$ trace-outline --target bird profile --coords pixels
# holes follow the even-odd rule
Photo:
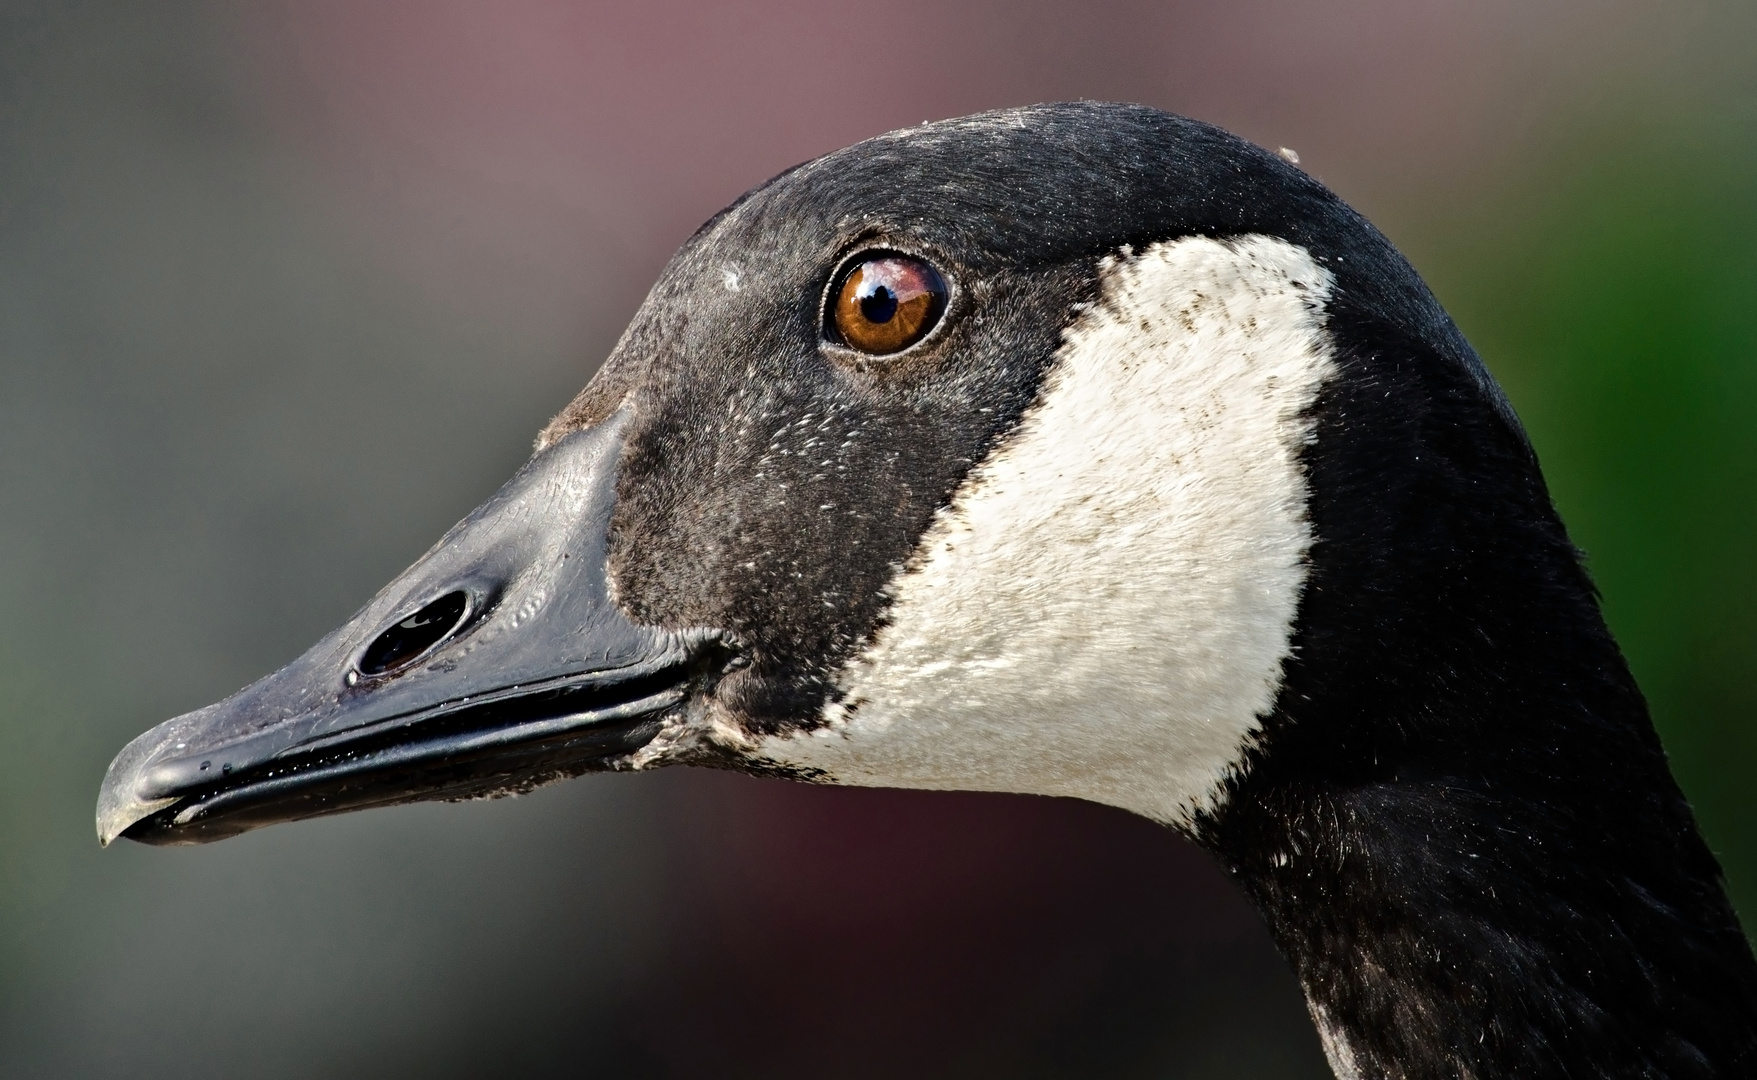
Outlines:
[[[678,250],[600,371],[542,432],[528,464],[353,618],[279,673],[139,736],[113,761],[97,802],[98,835],[157,844],[204,843],[264,825],[397,803],[518,793],[588,772],[699,764],[819,783],[1060,795],[1118,806],[1182,832],[1208,851],[1257,908],[1298,980],[1339,1079],[1757,1076],[1757,965],[1513,409],[1449,317],[1393,245],[1282,151],[1265,150],[1208,125],[1140,106],[1080,102],[1001,111],[894,131],[789,170],[718,213]]]

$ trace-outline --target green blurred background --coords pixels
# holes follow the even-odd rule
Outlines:
[[[1601,591],[1607,616],[1644,691],[1678,779],[1691,799],[1748,926],[1757,915],[1757,148],[1744,136],[1754,116],[1725,100],[1696,113],[1628,89],[1552,134],[1464,220],[1418,222],[1406,247],[1509,393],[1537,449],[1555,500]]]
[[[1218,122],[1269,146],[1286,146],[1390,235],[1431,283],[1517,405],[1748,926],[1757,910],[1757,12],[1738,3],[905,3],[599,4],[546,2],[21,3],[0,4],[0,1076],[1324,1076],[1297,993],[1251,914],[1201,855],[1158,829],[1099,808],[1041,800],[836,791],[689,773],[591,779],[493,805],[413,807],[265,831],[206,849],[95,848],[90,821],[96,785],[113,751],[153,722],[216,699],[287,660],[349,613],[518,466],[536,429],[587,379],[673,246],[729,198],[789,164],[888,128],[989,107],[1079,97],[1137,100]]]

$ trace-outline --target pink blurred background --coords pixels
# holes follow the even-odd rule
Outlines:
[[[235,58],[277,132],[315,171],[323,202],[377,246],[390,274],[417,275],[488,317],[533,318],[563,334],[586,318],[623,319],[677,243],[730,199],[787,167],[860,139],[912,123],[1030,102],[1079,99],[1139,101],[1217,123],[1265,145],[1295,147],[1307,167],[1370,213],[1475,182],[1551,116],[1684,52],[1702,16],[1685,8],[1633,3],[1263,2],[924,3],[768,2],[721,5],[682,0],[626,5],[521,0],[316,2],[254,6],[234,17],[243,51]]]

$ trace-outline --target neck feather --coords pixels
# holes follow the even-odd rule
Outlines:
[[[1313,487],[1313,568],[1280,698],[1225,805],[1196,830],[1256,902],[1298,975],[1339,1077],[1705,1077],[1757,1075],[1757,967],[1691,813],[1669,772],[1642,699],[1602,620],[1592,588],[1553,510],[1526,442],[1454,368],[1419,355],[1420,346],[1343,308],[1332,320],[1344,376],[1329,388],[1307,463]]]
[[[1220,834],[1227,864],[1259,907],[1297,973],[1338,1077],[1725,1077],[1757,1071],[1757,970],[1718,880],[1717,870],[1676,795],[1651,776],[1645,794],[1608,793],[1597,805],[1561,807],[1568,794],[1525,801],[1494,785],[1437,775],[1282,788],[1271,813],[1233,822]]]

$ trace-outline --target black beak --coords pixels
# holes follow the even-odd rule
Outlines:
[[[135,739],[112,761],[99,794],[96,825],[103,844],[119,836],[157,844],[205,842],[283,821],[410,801],[480,797],[529,789],[551,780],[623,764],[658,735],[668,714],[677,714],[698,675],[713,635],[636,626],[609,597],[607,540],[625,417],[621,414],[539,452],[510,482],[343,626],[293,663],[219,703],[171,720]]]

